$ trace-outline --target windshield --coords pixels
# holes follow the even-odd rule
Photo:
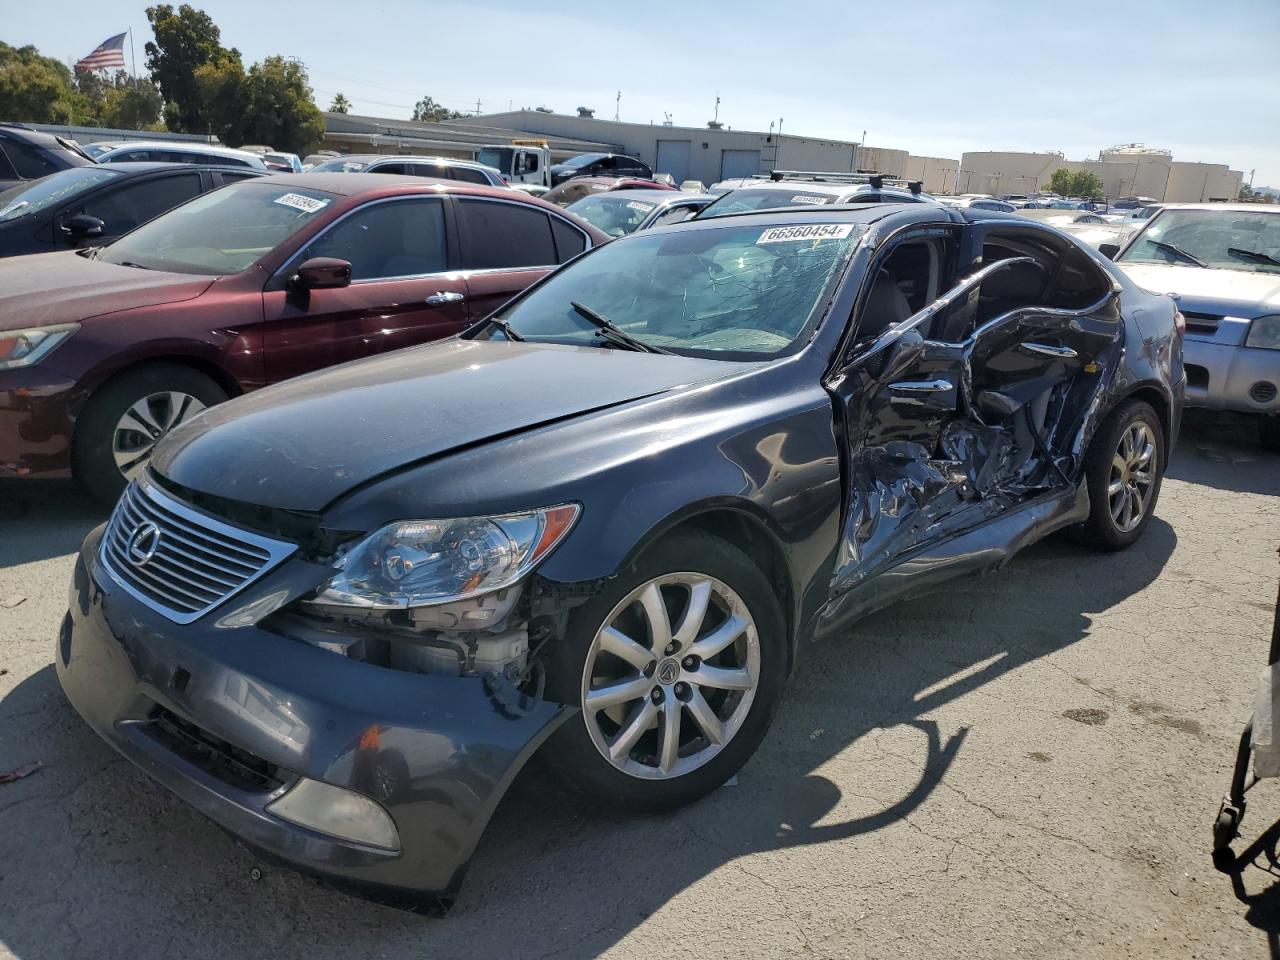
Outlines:
[[[588,154],[571,158],[562,162],[561,166],[575,168],[585,166],[607,155],[601,154]]]
[[[728,359],[756,359],[776,355],[790,348],[820,312],[827,292],[865,229],[864,225],[845,223],[811,223],[643,233],[605,245],[557,272],[528,295],[495,315],[523,339],[589,345],[606,343],[575,303],[612,323],[631,338],[668,351]],[[490,326],[483,336],[502,337],[501,327]]]
[[[740,189],[730,191],[711,203],[699,213],[697,219],[706,219],[730,214],[800,205],[815,205],[831,203],[835,200],[835,195],[807,192],[802,189],[791,190],[779,189]]]
[[[33,214],[76,196],[121,174],[109,168],[94,165],[66,169],[25,184],[21,184],[0,193],[0,222],[10,221]]]
[[[1165,209],[1147,225],[1144,231],[1119,259],[1124,262],[1195,265],[1197,261],[1211,268],[1273,273],[1280,272],[1280,213],[1247,212],[1238,210]]]
[[[628,198],[624,191],[587,196],[569,205],[566,209],[580,216],[607,234],[618,237],[634,232],[656,207],[656,203]]]
[[[164,271],[209,275],[226,275],[243,271],[309,223],[335,199],[334,195],[296,186],[243,182],[207,193],[150,221],[103,250],[102,261]]]
[[[359,172],[365,169],[368,162],[341,158],[317,164],[310,168],[310,172]]]
[[[477,156],[477,162],[492,167],[504,173],[511,173],[512,148],[485,147],[479,150]]]

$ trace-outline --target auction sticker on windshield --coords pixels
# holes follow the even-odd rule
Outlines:
[[[852,232],[853,224],[813,224],[772,228],[765,230],[756,241],[757,244],[812,240],[841,239],[847,238]]]
[[[630,201],[625,205],[629,208],[642,212],[650,212],[655,205],[636,201]]]
[[[275,199],[275,203],[291,207],[306,213],[314,213],[324,208],[330,202],[326,200],[321,200],[294,193],[288,193]]]
[[[825,204],[830,198],[824,195],[803,195],[796,195],[791,198],[791,203],[818,204]]]

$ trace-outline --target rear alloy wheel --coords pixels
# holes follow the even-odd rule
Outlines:
[[[1078,537],[1091,545],[1107,550],[1121,550],[1136,542],[1149,523],[1158,498],[1165,460],[1163,428],[1151,405],[1137,400],[1127,400],[1118,405],[1099,427],[1086,453],[1085,462],[1085,480],[1088,486],[1091,510],[1088,520],[1076,530]]]
[[[581,706],[581,717],[563,724],[544,756],[566,782],[611,806],[648,811],[671,809],[691,802],[719,787],[747,761],[763,738],[780,697],[786,666],[786,637],[776,589],[744,553],[718,537],[699,531],[683,531],[666,537],[604,585],[600,593],[572,612],[565,636],[554,646],[548,673],[548,693],[562,702]]]
[[[73,478],[94,498],[109,505],[117,499],[127,483],[141,473],[148,464],[155,447],[164,436],[205,409],[227,399],[227,393],[210,377],[182,365],[158,362],[128,371],[94,392],[78,420],[72,447]]]

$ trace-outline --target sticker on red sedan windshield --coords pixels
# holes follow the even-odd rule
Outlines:
[[[330,202],[326,200],[321,200],[294,193],[288,193],[274,199],[275,203],[291,207],[306,213],[314,213],[324,208]]]
[[[772,228],[765,230],[756,241],[757,244],[812,240],[839,239],[847,238],[852,232],[853,224],[812,224]]]

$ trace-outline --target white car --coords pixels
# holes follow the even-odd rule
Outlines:
[[[1176,299],[1186,322],[1184,354],[1187,377],[1186,405],[1258,414],[1263,443],[1280,450],[1280,209],[1273,205],[1212,203],[1164,205],[1119,249],[1101,247],[1137,284],[1154,293],[1168,293]]]
[[[249,167],[253,169],[265,171],[267,167],[261,157],[250,152],[206,144],[176,141],[137,141],[117,144],[96,157],[97,163],[163,161]]]

